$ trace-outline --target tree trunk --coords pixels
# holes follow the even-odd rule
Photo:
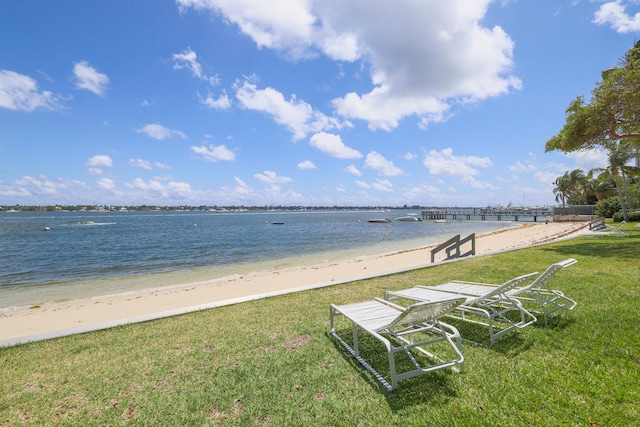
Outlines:
[[[626,207],[626,205],[623,193],[621,186],[619,182],[619,177],[617,169],[613,169],[611,174],[618,194],[619,202],[621,206],[624,221],[628,222],[628,217]]]

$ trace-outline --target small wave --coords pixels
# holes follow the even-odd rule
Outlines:
[[[115,222],[104,222],[84,221],[79,221],[71,224],[71,225],[76,226],[97,226],[114,225],[117,223]]]

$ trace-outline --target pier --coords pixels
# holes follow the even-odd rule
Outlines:
[[[511,220],[518,221],[521,219],[530,219],[534,222],[537,222],[538,217],[553,217],[553,208],[546,207],[544,208],[502,208],[498,209],[494,208],[447,208],[422,210],[422,220],[486,220],[491,219],[500,221],[503,220]]]

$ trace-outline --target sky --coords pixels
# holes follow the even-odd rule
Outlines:
[[[273,206],[421,206],[556,205],[552,182],[566,171],[606,166],[606,153],[595,151],[566,154],[544,151],[545,143],[563,127],[567,105],[578,96],[589,98],[603,71],[616,65],[640,35],[640,2],[636,0],[446,0],[92,0],[3,0],[0,4],[0,205],[44,205]]]

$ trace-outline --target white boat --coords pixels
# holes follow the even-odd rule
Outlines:
[[[447,223],[451,222],[447,219],[438,219],[434,220],[434,223]]]
[[[400,217],[395,218],[396,221],[411,222],[416,222],[421,221],[421,218],[416,214],[408,214],[408,215]]]

